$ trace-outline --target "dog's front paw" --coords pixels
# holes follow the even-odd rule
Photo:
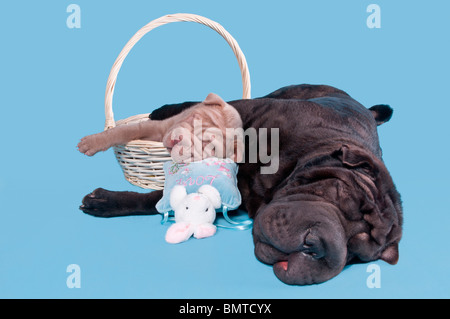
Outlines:
[[[84,213],[98,217],[112,217],[117,216],[120,209],[120,205],[116,201],[113,195],[114,192],[109,191],[102,188],[97,188],[91,193],[85,196],[82,201],[82,205],[79,207]]]

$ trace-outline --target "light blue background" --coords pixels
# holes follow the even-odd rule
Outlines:
[[[174,1],[73,1],[81,6],[81,29],[68,29],[66,8],[72,1],[56,1],[10,1],[2,4],[0,14],[0,217],[0,297],[7,298],[317,298],[387,298],[450,297],[449,262],[449,128],[449,1]],[[400,262],[394,267],[381,261],[381,289],[366,287],[367,264],[348,266],[339,276],[323,284],[304,287],[286,286],[274,276],[271,268],[255,260],[250,231],[219,230],[213,238],[171,246],[163,240],[167,226],[160,226],[158,216],[147,216],[105,219],[91,217],[78,210],[82,197],[97,187],[113,190],[143,191],[125,181],[111,150],[89,158],[78,153],[76,146],[80,137],[103,130],[103,102],[107,76],[116,57],[129,38],[146,23],[163,15],[178,12],[197,13],[219,22],[235,37],[246,55],[252,78],[252,96],[258,97],[285,85],[302,83],[329,84],[344,90],[366,106],[383,103],[390,104],[395,110],[392,120],[379,128],[384,159],[404,200],[404,235],[400,247]],[[116,119],[151,111],[162,104],[203,99],[211,91],[228,100],[241,98],[241,85],[239,69],[231,50],[221,37],[206,27],[190,23],[176,23],[156,29],[142,39],[126,59],[117,82],[114,104]],[[374,2],[381,6],[381,30],[366,27],[367,6]],[[81,288],[66,288],[67,266],[74,263],[81,267]]]

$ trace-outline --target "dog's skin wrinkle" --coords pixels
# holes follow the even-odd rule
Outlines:
[[[295,85],[280,89],[262,98],[229,102],[238,112],[242,119],[244,131],[250,127],[257,129],[278,127],[280,131],[280,159],[278,172],[270,175],[260,175],[261,163],[242,163],[239,168],[238,184],[243,200],[242,208],[248,211],[250,217],[254,218],[253,236],[256,258],[264,263],[273,264],[275,275],[285,283],[299,285],[318,283],[328,280],[341,272],[345,265],[382,259],[395,265],[398,258],[398,244],[401,238],[403,220],[400,196],[381,158],[381,149],[378,141],[377,126],[389,120],[393,110],[388,105],[378,105],[369,110],[340,90],[326,85]],[[156,191],[146,194],[127,192],[109,192],[104,190],[93,197],[86,196],[80,209],[89,214],[106,217],[156,213],[154,206],[162,195],[162,191]],[[187,102],[177,105],[167,105],[153,112],[151,116],[154,120],[166,119],[197,103]]]

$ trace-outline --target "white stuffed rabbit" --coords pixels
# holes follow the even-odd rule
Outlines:
[[[186,187],[177,185],[172,188],[170,195],[170,204],[174,212],[175,218],[175,222],[167,231],[165,239],[169,243],[179,243],[188,240],[192,235],[196,238],[203,238],[213,236],[216,231],[216,227],[213,223],[216,217],[216,213],[215,209],[221,207],[221,198],[217,189],[209,185],[204,185],[199,188],[197,193],[187,194]]]

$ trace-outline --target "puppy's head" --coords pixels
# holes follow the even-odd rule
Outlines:
[[[173,159],[178,162],[184,162],[197,161],[209,157],[229,158],[237,162],[242,161],[243,151],[243,142],[242,121],[239,114],[236,109],[224,101],[216,94],[210,93],[204,101],[181,113],[178,120],[167,131],[163,138],[163,143],[170,151]]]

